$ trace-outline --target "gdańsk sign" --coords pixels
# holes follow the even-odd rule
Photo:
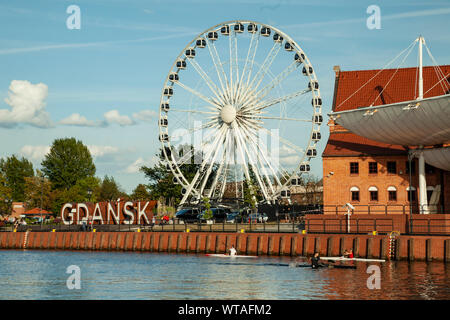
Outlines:
[[[95,224],[149,224],[153,215],[153,211],[156,207],[158,201],[117,201],[115,202],[83,203],[66,203],[61,210],[61,219],[65,225],[82,224],[84,220],[85,222],[91,221]]]

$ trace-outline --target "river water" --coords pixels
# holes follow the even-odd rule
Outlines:
[[[295,258],[277,257],[260,257],[255,259],[239,258],[218,258],[199,255],[152,253],[68,251],[38,251],[0,250],[0,299],[182,299],[235,299],[239,300],[254,299],[427,299],[450,299],[450,267],[440,262],[388,262],[380,264],[371,264],[380,266],[380,289],[369,289],[367,285],[369,263],[356,263],[357,269],[336,269],[324,268],[316,270],[309,268],[275,265],[281,263],[293,265]],[[67,279],[72,275],[66,272],[70,265],[79,266],[81,289],[67,289]]]

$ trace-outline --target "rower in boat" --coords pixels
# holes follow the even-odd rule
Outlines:
[[[354,258],[354,255],[352,249],[346,250],[348,249],[346,249],[343,254],[343,257],[346,258]]]
[[[236,256],[237,254],[237,252],[233,245],[232,245],[230,249],[229,248],[230,256]]]
[[[320,257],[318,252],[315,252],[313,256],[312,258],[311,256],[311,266],[313,269],[318,268],[322,266],[320,263],[319,265]]]

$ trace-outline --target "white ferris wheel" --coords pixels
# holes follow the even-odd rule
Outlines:
[[[296,185],[301,175],[310,171],[310,159],[317,156],[316,143],[321,139],[320,126],[323,120],[321,113],[322,102],[318,83],[314,69],[306,54],[295,41],[283,32],[269,25],[251,21],[236,20],[218,24],[199,34],[179,54],[165,80],[160,102],[159,121],[159,139],[162,146],[161,153],[167,167],[174,174],[173,182],[181,185],[182,199],[180,205],[195,204],[205,197],[216,203],[221,203],[225,198],[243,199],[245,183],[252,196],[256,201],[256,195],[266,203],[272,203],[281,198],[290,198],[290,185]],[[194,172],[189,174],[183,173],[183,165],[196,163]]]

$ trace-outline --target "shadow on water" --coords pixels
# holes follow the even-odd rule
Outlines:
[[[371,264],[357,261],[355,269],[322,268],[317,270],[310,268],[295,268],[308,262],[303,258],[277,257],[259,257],[255,259],[226,259],[204,255],[130,252],[54,251],[2,250],[0,254],[0,276],[3,280],[0,292],[0,299],[243,299],[440,299],[450,299],[450,269],[443,262],[388,262],[376,265],[380,266],[381,289],[368,289],[367,282],[371,274],[367,273],[367,269]],[[81,289],[69,290],[66,285],[69,275],[66,271],[69,265],[79,266],[81,271]]]

